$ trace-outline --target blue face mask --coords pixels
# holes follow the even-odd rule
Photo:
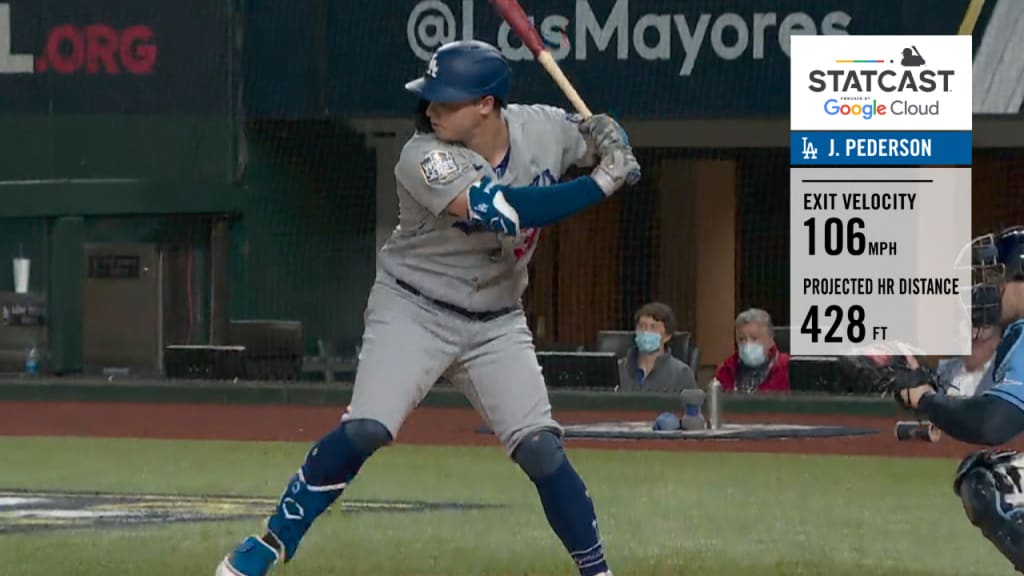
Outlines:
[[[765,352],[764,348],[761,344],[754,342],[748,342],[740,346],[739,351],[740,360],[746,365],[750,367],[756,367],[762,365],[765,361]]]
[[[643,331],[638,331],[635,336],[635,343],[639,351],[644,354],[650,354],[657,351],[661,348],[661,337],[658,333]]]

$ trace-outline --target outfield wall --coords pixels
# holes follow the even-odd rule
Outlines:
[[[0,381],[0,401],[189,403],[297,405],[314,406],[338,406],[340,411],[351,400],[351,386],[310,383],[137,380],[113,380],[78,378],[58,378],[33,380],[9,378]],[[794,393],[783,395],[723,395],[723,413],[792,413],[906,417],[908,413],[900,411],[891,398]],[[670,411],[682,412],[682,405],[678,396],[670,394],[645,394],[574,390],[551,390],[549,394],[554,410],[647,411],[655,412]],[[421,406],[471,408],[470,404],[461,393],[451,388],[435,387],[422,402]]]

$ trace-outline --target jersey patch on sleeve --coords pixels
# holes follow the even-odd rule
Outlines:
[[[433,150],[427,154],[420,163],[420,168],[424,178],[427,183],[433,185],[448,183],[453,180],[460,174],[461,170],[452,153],[445,150]]]

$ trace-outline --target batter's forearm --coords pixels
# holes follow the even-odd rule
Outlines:
[[[504,190],[504,196],[509,205],[518,213],[520,225],[526,228],[540,227],[554,223],[596,204],[606,197],[594,179],[589,176],[583,176],[567,182],[548,186],[533,186],[509,188]]]
[[[583,176],[568,182],[547,186],[534,186],[512,187],[496,184],[485,179],[469,188],[466,194],[466,211],[471,221],[480,223],[486,228],[496,232],[512,236],[518,235],[522,229],[540,227],[560,221],[597,203],[606,197],[600,185],[591,176]]]
[[[484,202],[504,202],[512,211],[495,206],[501,214],[507,217],[516,219],[519,227],[524,228],[539,227],[554,223],[583,210],[599,202],[606,197],[594,179],[588,175],[568,182],[545,186],[530,186],[518,187],[494,186],[496,195],[499,191],[501,200],[497,200],[494,194],[481,196]],[[467,219],[470,213],[470,189],[456,197],[448,206],[447,213],[462,219]]]
[[[1024,412],[1004,400],[991,396],[979,396],[963,399],[951,397],[941,393],[926,395],[918,405],[919,411],[925,415],[931,423],[957,440],[972,444],[994,446],[1005,443],[1024,430]]]

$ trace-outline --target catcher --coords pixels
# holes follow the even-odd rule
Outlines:
[[[959,398],[945,394],[943,385],[928,368],[919,364],[914,356],[895,357],[896,361],[887,361],[878,357],[852,357],[846,360],[846,368],[857,372],[856,377],[873,379],[878,387],[894,394],[899,404],[918,413],[944,432],[963,442],[994,447],[1006,443],[1024,431],[1024,270],[1024,226],[1016,226],[995,235],[986,235],[972,240],[972,287],[971,298],[972,322],[975,327],[997,325],[1005,329],[995,357],[993,379],[996,386],[975,397]],[[968,518],[1011,561],[1018,572],[1024,573],[1024,489],[1022,482],[1024,454],[1009,450],[983,449],[969,454],[958,466],[953,486],[955,492],[961,499]]]

